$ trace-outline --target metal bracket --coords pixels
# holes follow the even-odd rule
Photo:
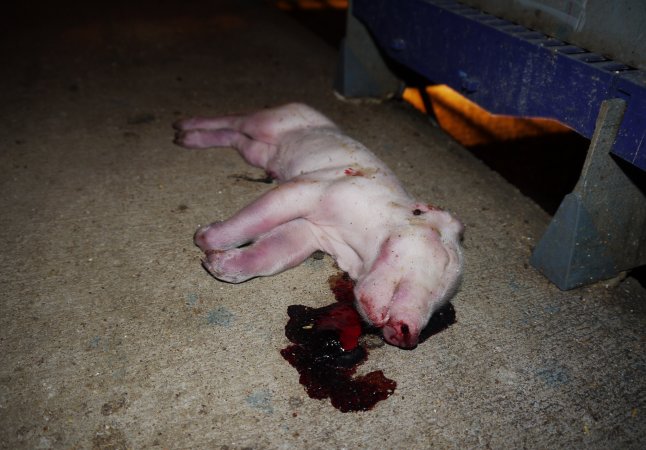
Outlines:
[[[356,19],[352,12],[352,1],[350,1],[347,14],[346,35],[341,44],[334,87],[335,91],[344,97],[355,97],[386,98],[390,97],[399,91],[401,83],[399,79],[393,75],[387,66],[377,46],[364,25]]]
[[[597,281],[617,276],[620,272],[646,264],[646,196],[635,182],[610,154],[611,149],[622,121],[626,103],[620,99],[610,99],[602,103],[586,160],[578,183],[573,192],[566,196],[531,257],[530,262],[561,289],[566,290]],[[636,173],[637,177],[644,173]]]

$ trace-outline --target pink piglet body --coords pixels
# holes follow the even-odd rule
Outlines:
[[[212,275],[221,280],[237,283],[259,276],[269,276],[298,265],[318,249],[330,254],[355,282],[356,308],[368,322],[382,329],[386,341],[399,347],[411,348],[417,345],[419,335],[434,311],[450,298],[459,283],[463,265],[461,248],[462,224],[447,212],[411,198],[391,170],[364,146],[341,132],[334,123],[305,104],[290,104],[250,114],[212,118],[191,118],[176,122],[176,143],[187,148],[234,147],[250,165],[265,169],[279,184],[228,219],[198,229],[194,241],[206,255],[203,264]]]

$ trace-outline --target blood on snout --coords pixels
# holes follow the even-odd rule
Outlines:
[[[348,168],[344,170],[344,174],[348,176],[364,176],[363,172],[361,170],[357,170],[352,168]]]
[[[372,299],[365,294],[361,293],[359,297],[359,303],[365,315],[373,325],[379,328],[383,326],[388,319],[388,311],[383,306],[380,310],[374,307],[375,303]]]

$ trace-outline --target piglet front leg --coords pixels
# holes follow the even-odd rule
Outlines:
[[[203,248],[206,256],[203,260],[203,265],[212,275],[221,280],[233,283],[240,283],[255,277],[273,275],[298,265],[318,249],[308,224],[304,219],[297,219],[278,226],[254,239],[252,243],[247,246],[225,250],[211,249],[207,247]],[[200,230],[196,236],[196,242],[201,241],[204,233],[208,233],[212,228],[205,231]]]
[[[308,215],[310,206],[315,203],[320,193],[319,183],[291,181],[277,186],[227,220],[213,223],[198,230],[194,238],[196,245],[205,252],[204,266],[217,278],[225,281],[238,283],[254,277],[272,275],[298,265],[317,249],[317,242],[311,230],[311,224],[301,218]]]

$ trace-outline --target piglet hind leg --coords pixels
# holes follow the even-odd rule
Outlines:
[[[241,135],[237,129],[240,118],[235,116],[226,116],[228,117],[210,118],[204,118],[196,117],[183,119],[172,124],[176,131],[174,143],[183,147],[197,149],[215,147],[226,147],[233,146],[240,139]]]
[[[303,219],[297,219],[281,225],[261,236],[248,246],[223,251],[211,250],[206,252],[206,257],[203,261],[204,267],[217,279],[233,283],[240,283],[258,276],[268,276],[276,274],[298,265],[314,252],[317,248],[317,242],[312,233],[308,222]]]
[[[230,147],[236,149],[246,162],[253,166],[257,167],[266,168],[269,161],[275,156],[277,149],[275,145],[253,139],[253,138],[233,129],[224,128],[222,129],[195,129],[177,130],[175,137],[175,144],[191,149],[201,149],[217,147]]]
[[[198,129],[185,130],[177,131],[175,135],[174,143],[183,147],[193,149],[199,149],[217,147],[233,147],[241,137],[239,132],[231,129],[208,130]]]
[[[177,131],[200,130],[238,129],[240,127],[240,123],[245,119],[245,116],[237,115],[228,115],[230,116],[210,117],[191,117],[179,120],[172,124]]]

